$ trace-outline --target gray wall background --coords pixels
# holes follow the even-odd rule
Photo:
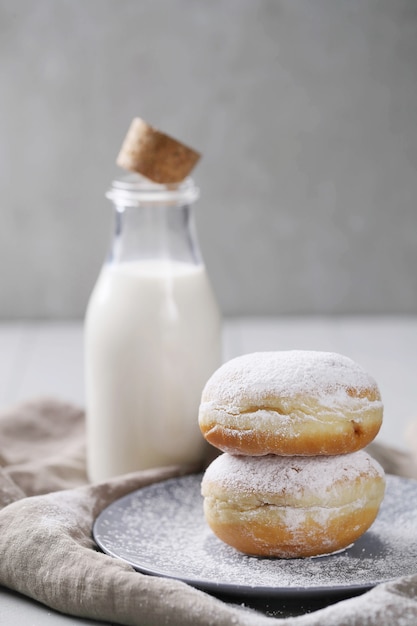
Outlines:
[[[103,195],[117,171],[114,161],[131,119],[137,115],[202,151],[205,156],[194,173],[203,195],[196,208],[201,247],[222,309],[226,315],[417,313],[417,2],[413,0],[31,0],[0,0],[0,319],[82,318],[89,294],[107,250],[112,221],[111,208]]]

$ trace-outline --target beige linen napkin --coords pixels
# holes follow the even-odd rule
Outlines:
[[[341,626],[379,626],[383,624],[413,626],[417,623],[417,575],[382,585],[359,597],[347,600],[304,616],[279,619],[268,617],[258,612],[226,603],[179,581],[147,576],[136,572],[128,565],[99,552],[94,544],[91,533],[93,521],[100,511],[114,500],[145,485],[184,473],[182,468],[157,469],[128,475],[97,485],[88,485],[85,470],[84,435],[84,416],[80,410],[53,400],[38,400],[0,414],[0,584],[27,595],[52,608],[71,615],[97,619],[127,626],[210,626],[321,626],[325,624]],[[392,464],[389,469],[402,469],[409,473],[413,462],[405,463],[402,455],[377,447],[376,452]]]

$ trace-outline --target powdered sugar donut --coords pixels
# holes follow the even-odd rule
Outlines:
[[[275,454],[282,455],[334,455],[353,452],[364,447],[374,439],[381,426],[383,410],[379,389],[373,378],[361,367],[349,358],[335,353],[296,350],[276,352],[261,352],[244,355],[227,362],[216,371],[208,381],[203,391],[199,412],[199,424],[204,437],[213,445],[223,451],[234,454],[255,455]]]
[[[334,552],[345,548],[358,539],[373,523],[384,495],[385,482],[383,469],[364,450],[352,454],[329,457],[282,457],[270,455],[263,457],[234,456],[227,454],[220,455],[207,469],[202,481],[202,490],[206,520],[213,531],[221,540],[245,554],[286,558],[315,556]]]

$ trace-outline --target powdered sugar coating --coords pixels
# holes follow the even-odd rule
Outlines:
[[[340,396],[355,395],[363,396],[364,392],[370,391],[374,399],[380,399],[377,383],[361,366],[348,357],[332,352],[297,350],[284,351],[258,352],[242,355],[227,362],[214,373],[207,383],[202,395],[202,403],[215,400],[218,404],[229,405],[240,405],[249,395],[251,404],[262,404],[269,396],[291,398],[308,395],[330,403],[333,399],[337,400]]]
[[[244,355],[231,360],[218,369],[207,382],[202,394],[198,419],[203,436],[214,446],[225,452],[255,456],[269,454],[310,456],[345,454],[364,448],[376,437],[382,423],[383,407],[379,390],[375,380],[360,366],[349,358],[339,354],[327,352],[294,350],[277,352],[259,352]]]
[[[331,506],[343,504],[343,493],[337,495],[341,485],[349,503],[350,495],[349,485],[353,485],[358,479],[370,480],[375,478],[384,479],[384,471],[377,461],[364,451],[360,451],[350,454],[333,456],[301,457],[284,457],[271,455],[258,457],[242,456],[235,456],[225,453],[216,458],[207,469],[203,477],[202,488],[203,495],[207,492],[209,483],[218,491],[220,496],[240,498],[244,493],[250,496],[253,494],[267,502],[277,497],[282,498],[282,505],[290,501],[292,506]]]

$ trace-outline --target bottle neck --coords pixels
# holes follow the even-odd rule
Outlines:
[[[199,195],[199,191],[191,178],[187,178],[182,183],[165,185],[155,183],[137,174],[130,174],[112,182],[111,190],[105,195],[113,202],[115,209],[115,230],[108,262],[118,263],[127,261],[161,259],[178,261],[201,265],[202,261],[195,227],[192,205]]]
[[[170,206],[163,204],[154,205],[150,204],[135,206],[115,206],[115,226],[109,261],[115,263],[157,259],[177,261],[194,264],[201,264],[202,260],[195,228],[192,205]]]

